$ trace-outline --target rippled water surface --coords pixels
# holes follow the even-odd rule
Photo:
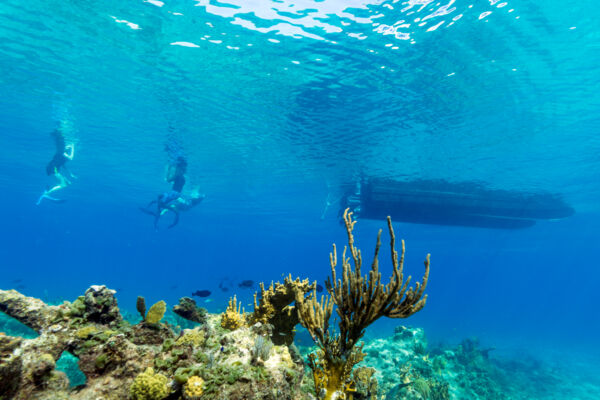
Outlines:
[[[500,189],[559,193],[576,211],[575,216],[517,232],[403,224],[398,229],[407,240],[411,273],[419,274],[423,255],[433,253],[430,305],[414,322],[431,327],[434,337],[480,334],[495,340],[556,340],[566,345],[574,333],[591,342],[600,325],[597,317],[600,214],[600,93],[600,44],[596,3],[589,1],[410,0],[406,1],[332,0],[116,1],[3,0],[0,5],[0,178],[5,219],[0,254],[6,267],[2,288],[21,278],[28,294],[73,298],[93,283],[104,282],[117,288],[130,307],[141,291],[170,301],[193,290],[210,288],[225,300],[228,295],[215,289],[222,276],[271,280],[288,271],[318,279],[326,277],[330,242],[344,243],[335,202],[347,186],[361,177],[479,182]],[[167,157],[163,147],[168,138],[177,142],[189,161],[188,185],[208,194],[204,203],[183,217],[177,229],[153,231],[151,221],[136,209],[167,188],[163,178]],[[34,203],[47,183],[44,169],[54,149],[48,134],[59,120],[69,121],[68,139],[77,142],[77,156],[70,165],[79,178],[63,195],[69,199],[64,205]],[[361,241],[369,255],[379,221],[363,221]]]

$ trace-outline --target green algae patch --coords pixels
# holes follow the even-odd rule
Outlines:
[[[86,339],[90,337],[98,332],[98,330],[95,326],[91,325],[89,325],[81,328],[76,331],[75,334],[79,339]]]

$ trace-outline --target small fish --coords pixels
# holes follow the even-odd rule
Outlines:
[[[191,294],[193,295],[191,296],[203,297],[207,297],[211,295],[211,291],[207,290],[197,290]]]
[[[210,303],[214,300],[209,298],[204,301],[206,303]]]
[[[26,285],[20,284],[21,285],[17,285],[16,288],[18,290],[22,290],[26,288]]]
[[[254,281],[252,280],[244,280],[238,284],[238,287],[243,288],[252,288],[254,285]]]
[[[170,288],[170,290],[174,290],[178,288],[178,285],[172,285]]]
[[[23,280],[19,278],[20,279],[16,279],[11,282],[13,283],[19,283],[23,282]]]
[[[318,284],[317,283],[316,288],[317,292],[319,293],[323,292],[324,289],[322,285]]]
[[[230,287],[232,287],[231,282],[226,278],[225,278],[221,280],[218,286],[221,291],[224,292],[228,292]]]

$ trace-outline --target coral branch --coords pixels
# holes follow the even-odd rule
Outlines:
[[[354,246],[353,230],[356,222],[352,220],[352,213],[346,209],[343,216],[349,243],[342,253],[342,277],[338,280],[336,268],[338,262],[336,245],[330,255],[331,277],[326,282],[326,287],[330,296],[324,296],[317,303],[316,290],[308,299],[297,294],[296,301],[300,321],[307,329],[321,350],[320,359],[311,358],[310,366],[313,370],[317,391],[325,390],[324,399],[330,399],[336,392],[343,397],[352,385],[348,382],[352,368],[363,356],[358,342],[363,336],[367,327],[381,317],[398,318],[406,318],[422,309],[425,305],[427,297],[424,293],[429,276],[430,255],[426,256],[424,277],[413,287],[409,288],[410,276],[405,282],[403,273],[405,246],[403,240],[400,259],[395,247],[395,237],[390,216],[387,220],[390,242],[393,272],[388,284],[382,284],[378,258],[381,245],[381,230],[379,231],[373,259],[368,275],[363,276],[361,272],[362,260],[361,251]],[[334,303],[339,320],[339,331],[337,335],[330,332],[329,323]],[[345,257],[348,249],[351,257]]]
[[[265,289],[264,283],[260,282],[260,300],[257,301],[258,292],[254,294],[254,310],[250,319],[252,324],[259,322],[263,324],[269,324],[273,326],[273,331],[271,337],[272,342],[279,345],[284,344],[291,345],[294,337],[294,328],[299,322],[298,316],[294,306],[292,304],[298,295],[304,297],[309,292],[316,288],[316,282],[310,284],[307,278],[301,281],[298,277],[293,281],[291,274],[284,278],[284,283],[277,282],[271,283],[268,289]]]

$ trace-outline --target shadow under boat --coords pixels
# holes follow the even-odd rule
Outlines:
[[[439,180],[395,181],[387,179],[366,179],[348,192],[342,199],[341,210],[349,207],[362,219],[384,219],[389,215],[396,221],[425,224],[465,226],[504,229],[517,229],[533,226],[537,220],[547,220],[565,218],[574,214],[575,210],[563,201],[559,195],[547,193],[533,193],[486,188],[483,184],[470,182],[456,183]]]

